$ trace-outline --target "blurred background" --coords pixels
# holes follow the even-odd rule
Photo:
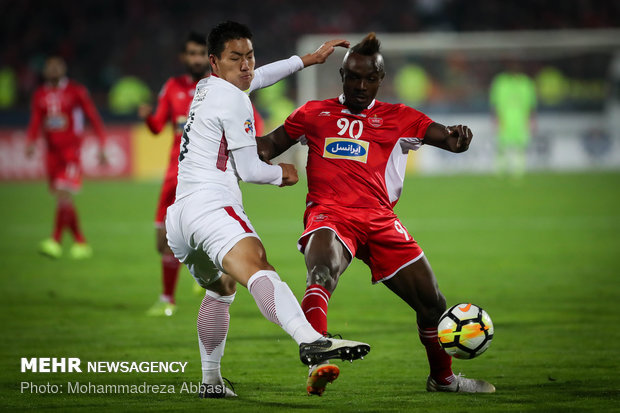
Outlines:
[[[341,1],[286,2],[282,0],[248,1],[96,0],[74,1],[1,0],[0,9],[0,180],[38,179],[44,177],[41,155],[29,160],[24,157],[24,140],[32,93],[41,82],[41,70],[45,57],[54,52],[66,58],[70,77],[87,86],[105,122],[109,138],[106,149],[111,163],[104,169],[97,167],[95,139],[87,132],[82,154],[85,172],[93,177],[161,178],[167,163],[167,154],[172,138],[171,128],[154,139],[136,116],[137,104],[156,101],[157,93],[168,77],[184,73],[177,56],[189,29],[207,33],[214,24],[230,18],[250,25],[254,33],[257,66],[295,54],[312,52],[326,39],[343,36],[355,44],[369,31],[376,31],[383,44],[387,76],[378,98],[390,102],[402,102],[421,110],[442,124],[468,123],[474,131],[477,142],[467,157],[455,158],[441,151],[421,151],[409,165],[411,172],[440,173],[461,171],[496,172],[497,126],[490,101],[491,85],[496,76],[514,66],[533,81],[536,89],[536,103],[531,119],[532,138],[527,150],[527,170],[619,169],[620,159],[620,1],[469,0]],[[281,124],[288,114],[306,100],[331,98],[341,93],[338,70],[343,53],[339,51],[326,65],[309,69],[271,88],[256,93],[251,97],[264,120],[266,131]]]

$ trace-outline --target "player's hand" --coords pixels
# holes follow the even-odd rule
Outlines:
[[[140,104],[137,109],[137,113],[140,119],[145,119],[151,114],[153,109],[152,105],[148,104]]]
[[[35,145],[31,143],[27,145],[25,150],[25,154],[27,158],[32,158],[35,152]]]
[[[287,186],[291,186],[297,183],[299,179],[296,168],[293,164],[280,163],[279,165],[282,169],[282,180],[281,187]]]
[[[464,125],[456,125],[454,126],[449,126],[447,127],[450,137],[455,138],[451,141],[454,145],[451,151],[458,153],[467,151],[471,142],[473,138],[473,134],[470,128]]]
[[[350,46],[350,42],[346,40],[342,39],[334,39],[324,43],[314,52],[301,57],[305,67],[307,67],[316,64],[320,64],[324,63],[327,59],[334,51],[336,47],[342,47],[347,48]]]

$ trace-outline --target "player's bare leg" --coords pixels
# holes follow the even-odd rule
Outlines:
[[[229,308],[234,300],[236,291],[236,281],[226,274],[222,274],[220,278],[207,286],[203,300],[198,314],[197,323],[198,338],[202,365],[202,387],[199,393],[200,397],[209,398],[236,397],[234,391],[226,386],[220,372],[220,365],[223,355],[230,321]]]
[[[313,329],[306,319],[297,300],[286,283],[282,281],[272,266],[268,263],[263,245],[257,237],[247,237],[240,240],[226,255],[221,262],[226,273],[241,284],[247,287],[265,318],[282,327],[300,346],[300,358],[305,365],[316,364],[333,357],[349,360],[354,360],[364,356],[370,351],[370,346],[364,343],[337,339],[325,338]]]
[[[446,301],[439,288],[434,274],[425,256],[399,271],[395,276],[384,282],[385,285],[402,299],[416,312],[419,336],[422,343],[425,347],[430,368],[430,373],[427,383],[427,391],[466,392],[495,392],[495,387],[491,384],[482,380],[467,379],[460,375],[454,375],[451,368],[451,358],[439,345],[437,334],[437,325],[440,317],[446,308]]]
[[[347,267],[351,259],[350,254],[338,239],[333,231],[326,229],[319,229],[309,237],[304,253],[307,269],[307,285],[302,304],[302,309],[306,317],[315,330],[324,335],[327,335],[327,312],[329,300],[337,285],[340,276]],[[339,367],[326,361],[322,364],[309,366],[309,372],[306,386],[308,394],[322,395],[325,390],[327,384],[333,382],[339,375]]]
[[[170,249],[167,243],[165,227],[156,228],[156,247],[161,257],[162,275],[162,281],[163,291],[158,301],[147,311],[147,315],[154,316],[172,316],[176,311],[176,306],[174,296],[176,287],[178,280],[181,264]]]

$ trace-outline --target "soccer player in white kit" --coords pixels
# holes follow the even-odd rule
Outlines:
[[[167,211],[166,224],[168,243],[176,258],[185,264],[198,283],[207,290],[198,315],[198,333],[203,375],[200,397],[224,397],[237,396],[224,385],[220,372],[220,361],[223,354],[229,321],[228,308],[234,299],[235,281],[247,287],[264,317],[282,327],[299,345],[301,362],[308,365],[332,358],[351,360],[361,358],[371,350],[366,343],[322,337],[307,321],[296,298],[267,261],[264,247],[244,211],[238,181],[285,186],[294,185],[298,180],[295,166],[288,164],[271,165],[260,161],[257,154],[252,106],[245,90],[249,90],[254,74],[254,55],[250,30],[244,25],[233,22],[224,22],[215,27],[208,36],[209,57],[213,75],[198,82],[181,143],[176,201]],[[329,56],[335,46],[349,46],[347,41],[334,41],[327,47]]]

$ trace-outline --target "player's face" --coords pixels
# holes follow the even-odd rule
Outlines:
[[[200,79],[206,75],[209,67],[209,61],[207,53],[207,49],[205,45],[202,45],[192,41],[186,43],[184,54],[182,54],[182,60],[186,67],[189,74],[195,79]]]
[[[46,80],[52,82],[56,82],[66,75],[66,66],[63,60],[59,58],[53,57],[47,59],[44,66],[43,71],[43,75]]]
[[[373,56],[366,56],[355,53],[350,53],[346,58],[340,71],[343,84],[343,91],[345,98],[345,104],[353,112],[358,113],[367,108],[375,97],[384,77],[384,74],[381,55],[377,54]]]
[[[214,55],[209,56],[214,73],[223,79],[233,84],[242,90],[248,90],[254,76],[254,68],[255,64],[253,47],[250,39],[234,39],[226,42],[225,47],[220,58]]]

